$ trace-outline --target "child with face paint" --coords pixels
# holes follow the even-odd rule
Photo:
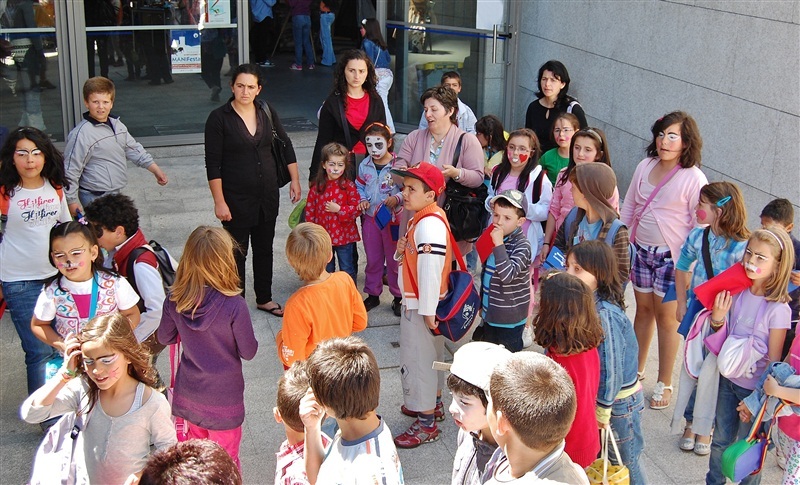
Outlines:
[[[305,220],[323,226],[332,239],[333,255],[325,270],[334,273],[338,259],[339,270],[348,273],[356,283],[357,267],[354,256],[356,242],[360,240],[356,220],[361,212],[359,204],[359,194],[354,182],[348,179],[345,175],[352,172],[347,148],[338,143],[329,143],[321,149],[321,165],[307,197]]]
[[[392,220],[397,221],[398,212],[402,209],[402,196],[399,185],[394,182],[391,172],[396,156],[393,150],[393,140],[391,132],[387,126],[379,122],[374,122],[365,129],[365,145],[369,154],[359,165],[356,183],[359,199],[358,209],[365,213],[362,221],[363,243],[367,258],[364,292],[368,295],[364,302],[367,312],[380,304],[380,296],[383,290],[383,277],[385,268],[390,292],[393,296],[392,309],[396,316],[400,316],[402,295],[398,285],[398,265],[393,256],[396,249],[396,242],[392,237],[390,224],[386,224],[381,230],[378,226],[375,217],[382,204],[392,211]]]
[[[138,343],[128,320],[123,314],[117,312],[93,318],[77,333],[66,338],[64,363],[60,371],[27,399],[21,406],[20,415],[26,422],[35,423],[69,413],[84,415],[83,454],[85,459],[76,463],[76,483],[136,483],[146,464],[152,443],[158,451],[168,448],[177,442],[169,405],[165,397],[154,389],[156,377],[148,352]]]
[[[580,123],[577,117],[571,113],[561,113],[555,118],[551,135],[553,140],[558,146],[543,153],[539,162],[545,171],[552,184],[556,185],[558,173],[569,164],[571,140],[574,134],[580,130]]]
[[[786,332],[790,327],[791,310],[789,304],[788,285],[795,256],[791,240],[784,229],[775,224],[753,232],[748,241],[742,263],[747,276],[753,282],[751,287],[734,296],[726,291],[720,292],[715,298],[709,318],[710,326],[713,332],[722,331],[727,333],[727,339],[751,339],[753,353],[761,358],[745,369],[722,369],[722,351],[717,360],[720,373],[708,472],[706,476],[706,483],[725,483],[721,465],[723,452],[738,439],[744,438],[750,430],[752,414],[742,402],[756,387],[769,364],[780,360]],[[741,483],[746,485],[760,482],[760,472],[744,479]],[[697,401],[695,409],[702,404]]]
[[[677,301],[677,320],[682,322],[677,331],[686,337],[696,314],[686,315],[688,306],[694,299],[694,288],[716,275],[728,269],[742,259],[750,233],[747,227],[747,215],[743,197],[738,187],[730,182],[715,182],[705,185],[700,192],[700,197],[695,210],[697,223],[706,226],[692,229],[683,245],[680,257],[676,264],[675,282]],[[674,410],[673,425],[679,428],[681,415],[685,418],[686,424],[679,445],[683,451],[692,451],[699,455],[707,455],[710,451],[712,421],[710,419],[698,420],[697,426],[693,426],[693,416],[695,391],[688,399],[685,410],[681,413],[682,402],[680,398],[687,391],[680,388],[678,404]],[[711,273],[709,276],[703,252],[704,245],[708,247]],[[681,382],[688,382],[686,371],[685,367],[681,366]]]
[[[604,132],[597,128],[590,127],[575,132],[570,141],[568,153],[569,159],[567,166],[559,171],[555,183],[544,236],[545,242],[541,250],[541,259],[545,260],[552,247],[556,235],[567,215],[575,205],[571,189],[570,175],[577,165],[585,163],[598,162],[611,166],[611,160]],[[614,192],[609,202],[615,211],[619,212],[619,192],[615,186]]]
[[[94,317],[119,312],[129,320],[132,329],[139,325],[140,313],[137,305],[139,297],[128,282],[115,272],[103,267],[103,257],[95,234],[87,225],[74,221],[55,226],[50,232],[50,261],[60,272],[46,282],[37,300],[31,325],[35,337],[65,353],[65,339],[70,335],[79,334],[84,325]]]

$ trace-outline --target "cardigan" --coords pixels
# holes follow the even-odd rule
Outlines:
[[[708,183],[706,176],[697,166],[678,170],[671,180],[665,184],[645,210],[652,212],[659,229],[671,252],[673,259],[679,257],[681,247],[695,223],[694,210],[698,202],[701,188]],[[655,157],[642,160],[637,167],[627,191],[621,211],[620,218],[626,227],[630,227],[634,220],[641,218],[641,208],[649,198],[641,192],[641,186],[647,179],[653,168],[661,160]]]
[[[363,129],[375,122],[386,123],[386,114],[384,104],[377,92],[367,92],[369,99],[369,107],[367,116],[362,127],[358,129],[354,127],[341,117],[340,105],[342,96],[338,91],[330,94],[323,103],[319,113],[319,128],[309,171],[309,181],[314,182],[321,162],[321,151],[324,146],[332,142],[340,143],[350,150],[363,138]],[[347,172],[347,176],[352,180],[355,175],[355,166]],[[349,132],[350,144],[348,145],[344,130],[345,123]]]
[[[221,224],[225,226],[243,228],[257,225],[260,212],[277,214],[279,205],[279,189],[277,185],[276,163],[272,155],[273,134],[261,102],[257,102],[257,128],[255,136],[251,136],[240,116],[234,110],[230,101],[209,114],[205,127],[205,166],[208,180],[221,179],[224,199],[230,210],[232,219]],[[296,163],[296,158],[292,143],[281,123],[276,110],[267,104],[270,110],[276,133],[286,144],[285,152],[288,164]]]

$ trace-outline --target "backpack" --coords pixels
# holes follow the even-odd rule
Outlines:
[[[177,262],[171,256],[166,249],[154,240],[152,240],[146,245],[138,247],[132,250],[127,260],[126,278],[136,293],[141,296],[135,281],[134,266],[137,260],[144,252],[149,251],[155,255],[158,264],[157,268],[161,277],[165,293],[168,294],[170,288],[175,281]],[[141,313],[145,313],[144,302],[140,298],[138,305]]]
[[[604,240],[610,247],[614,248],[614,243],[617,233],[620,228],[625,226],[619,218],[615,218],[611,223],[611,225],[604,239]],[[578,207],[575,207],[570,210],[563,223],[565,230],[565,237],[568,238],[570,237],[569,231],[577,218]],[[630,268],[633,268],[636,251],[633,242],[629,239],[629,258]]]
[[[4,189],[0,186],[0,243],[2,242],[7,223],[10,204],[10,197],[6,194]],[[54,187],[60,200],[64,201],[64,193],[62,187]]]

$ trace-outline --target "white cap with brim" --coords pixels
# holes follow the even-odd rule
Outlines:
[[[448,370],[465,381],[480,388],[488,394],[490,385],[491,375],[497,365],[503,362],[513,354],[502,346],[487,342],[469,342],[457,350],[454,356],[452,364],[433,362],[433,368],[437,370]]]

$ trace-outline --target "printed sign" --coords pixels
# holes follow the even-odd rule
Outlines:
[[[201,45],[200,32],[196,30],[171,30],[172,39],[171,42],[172,54],[171,58],[172,64],[172,68],[171,72],[174,74],[185,73],[201,73]]]

